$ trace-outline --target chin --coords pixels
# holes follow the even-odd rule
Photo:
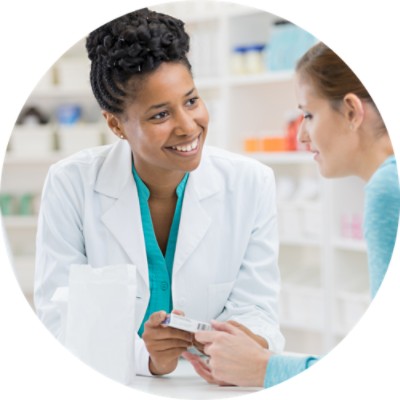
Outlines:
[[[333,172],[335,171],[329,170],[331,169],[325,167],[320,164],[318,164],[319,171],[322,176],[322,177],[327,178],[332,178],[339,177]]]
[[[191,172],[197,169],[200,164],[201,160],[201,155],[198,159],[194,160],[187,165],[185,169],[186,171],[187,172]]]

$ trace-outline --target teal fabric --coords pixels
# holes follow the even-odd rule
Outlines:
[[[173,309],[171,286],[173,265],[179,227],[185,188],[189,174],[187,172],[184,177],[176,189],[177,198],[177,202],[168,240],[165,256],[165,258],[158,244],[155,234],[148,202],[150,195],[149,190],[138,174],[133,165],[132,170],[138,193],[143,230],[145,242],[148,265],[150,292],[150,298],[146,313],[139,329],[138,334],[142,336],[144,329],[144,324],[154,312],[163,310],[169,313]]]
[[[364,236],[367,244],[368,266],[370,281],[371,294],[373,298],[381,284],[389,265],[396,239],[399,219],[400,201],[400,192],[397,168],[395,157],[391,156],[382,164],[369,180],[365,188],[364,227]],[[307,369],[318,361],[318,357],[296,357],[284,355],[272,355],[268,363],[264,383],[264,387],[268,388],[284,381]]]
[[[278,384],[292,377],[305,370],[314,364],[319,360],[317,357],[309,356],[304,357],[302,356],[276,355],[272,355],[268,362],[266,374],[264,382],[264,387],[267,388]]]
[[[366,185],[365,190],[364,227],[364,236],[367,244],[368,264],[371,296],[374,297],[380,286],[385,275],[390,262],[396,239],[399,218],[400,200],[400,192],[398,175],[395,157],[391,156],[386,160],[374,174]]]

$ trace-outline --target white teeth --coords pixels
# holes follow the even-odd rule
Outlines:
[[[183,152],[188,152],[195,149],[198,145],[198,138],[196,138],[192,143],[187,145],[181,146],[173,146],[172,149],[177,150]]]

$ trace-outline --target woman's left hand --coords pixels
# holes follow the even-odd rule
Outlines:
[[[213,321],[212,324],[214,331],[202,331],[195,334],[196,340],[205,345],[204,352],[210,356],[209,363],[205,365],[193,364],[197,360],[189,359],[196,370],[207,382],[229,384],[241,386],[246,386],[263,387],[267,364],[272,353],[266,349],[250,336],[240,327],[235,326],[231,323]]]

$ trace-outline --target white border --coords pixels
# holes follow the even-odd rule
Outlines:
[[[399,150],[400,120],[398,110],[400,87],[399,75],[400,67],[398,39],[400,35],[400,25],[395,7],[396,2],[391,0],[367,1],[332,0],[328,1],[294,0],[255,1],[243,0],[234,2],[259,8],[290,20],[324,41],[340,54],[368,87],[382,113],[394,141],[396,154]],[[18,114],[28,96],[45,71],[72,45],[94,28],[111,19],[134,9],[162,2],[117,0],[113,2],[101,0],[93,1],[71,0],[64,2],[16,0],[2,3],[0,79],[2,124],[1,147],[3,157],[9,136]],[[23,297],[14,277],[1,239],[0,294],[1,325],[0,334],[0,397],[9,399],[34,398],[58,400],[75,398],[118,399],[131,399],[135,392],[101,376],[79,362],[59,345],[36,318]],[[380,291],[368,311],[347,338],[311,370],[277,387],[246,397],[251,398],[286,399],[291,398],[324,399],[373,397],[398,398],[400,393],[397,362],[400,358],[400,335],[398,309],[400,302],[399,244],[397,243],[389,271]],[[155,398],[147,394],[136,392],[140,398]]]

